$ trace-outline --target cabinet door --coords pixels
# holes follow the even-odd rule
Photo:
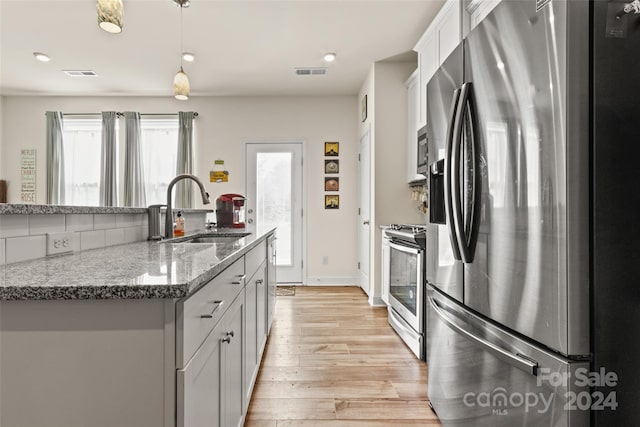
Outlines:
[[[440,18],[437,25],[438,51],[438,63],[440,66],[460,43],[462,39],[461,22],[461,2],[457,1],[450,1],[445,4],[439,16]]]
[[[243,351],[244,341],[243,332],[244,312],[245,308],[244,301],[244,296],[242,293],[235,301],[224,316],[222,346],[222,370],[224,377],[222,399],[223,426],[228,427],[240,426],[243,419],[244,398],[243,387]]]
[[[381,285],[382,289],[381,296],[382,299],[388,306],[389,302],[389,293],[390,275],[389,268],[390,252],[391,250],[388,241],[385,237],[385,233],[382,229],[381,260]]]
[[[266,343],[267,332],[268,290],[266,274],[267,276],[267,268],[266,263],[258,270],[255,277],[257,300],[256,312],[257,332],[257,340],[258,356],[256,369],[258,368],[263,350]]]
[[[419,62],[420,76],[418,83],[419,87],[419,118],[417,128],[423,127],[426,122],[426,108],[427,104],[426,93],[426,85],[437,70],[439,65],[438,60],[438,55],[437,32],[433,30],[426,32],[417,49]]]
[[[257,286],[256,279],[259,274],[257,273],[248,280],[245,289],[245,302],[246,306],[245,315],[245,332],[244,336],[246,348],[244,355],[244,372],[245,370],[244,385],[245,403],[247,404],[250,399],[253,374],[256,368],[258,355],[257,302]]]
[[[471,0],[467,6],[466,9],[469,14],[470,29],[472,30],[477,25],[499,4],[501,0]]]
[[[184,368],[177,370],[177,427],[214,427],[221,426],[220,388],[221,380],[221,340],[223,332],[223,325],[217,325],[202,345]]]
[[[267,315],[267,334],[269,333],[273,319],[275,309],[276,299],[276,256],[275,237],[270,237],[268,240],[268,244],[267,287],[268,308]]]
[[[417,162],[417,133],[419,120],[420,100],[420,84],[419,86],[420,76],[417,69],[406,82],[407,90],[408,114],[407,129],[407,181],[410,182],[419,179],[424,179],[424,176],[416,174]]]

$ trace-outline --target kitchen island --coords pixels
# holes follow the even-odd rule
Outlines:
[[[275,276],[274,229],[264,233],[206,243],[192,243],[177,239],[165,242],[139,242],[0,266],[0,426],[137,426],[241,425],[248,405],[272,317],[275,297]]]

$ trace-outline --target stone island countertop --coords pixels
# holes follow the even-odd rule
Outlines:
[[[190,295],[274,232],[273,228],[266,233],[249,235],[236,240],[212,243],[184,243],[185,238],[196,235],[217,236],[227,236],[244,232],[231,230],[195,233],[185,237],[161,242],[148,241],[114,246],[0,266],[0,300],[142,299],[151,298],[180,298]]]
[[[147,213],[148,208],[120,207],[75,206],[59,205],[14,204],[10,204],[0,203],[0,215],[23,214],[118,214],[116,213],[124,214]],[[213,212],[213,208],[174,208],[175,211],[179,210],[185,212]]]

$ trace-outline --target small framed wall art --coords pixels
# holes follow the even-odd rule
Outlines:
[[[332,174],[339,173],[339,160],[337,159],[328,159],[330,160],[325,160],[325,173],[328,174]]]
[[[339,177],[325,177],[325,191],[339,191]]]
[[[335,157],[339,156],[339,142],[325,142],[324,145],[324,152],[325,156],[329,157],[330,156]]]
[[[339,209],[339,195],[325,195],[325,209]]]

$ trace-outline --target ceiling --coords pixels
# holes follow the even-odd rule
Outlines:
[[[319,1],[297,0],[280,1],[262,0],[191,0],[191,7],[183,10],[183,51],[196,53],[196,62],[183,64],[190,80],[192,96],[341,95],[356,95],[372,64],[377,61],[412,58],[410,51],[445,0],[331,0]],[[171,0],[124,0],[124,26],[121,34],[109,34],[98,28],[95,0],[0,0],[0,95],[149,96],[172,96],[172,80],[180,65],[180,8]],[[294,67],[328,66],[327,76],[295,76]],[[94,70],[98,77],[69,77],[61,71],[68,70]],[[32,52],[44,52],[52,58],[48,64],[36,61]],[[330,51],[337,54],[337,60],[329,65],[323,61],[323,54]]]

